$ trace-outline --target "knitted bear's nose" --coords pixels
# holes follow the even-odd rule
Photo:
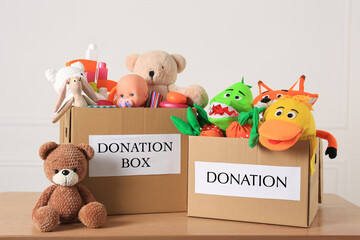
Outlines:
[[[154,76],[154,71],[149,71],[149,76],[152,77]]]
[[[62,174],[66,176],[67,175],[70,173],[68,170],[64,170],[63,169]]]

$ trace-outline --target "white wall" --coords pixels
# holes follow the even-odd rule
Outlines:
[[[124,63],[125,57],[130,53],[161,49],[173,53],[181,53],[187,60],[187,68],[179,76],[177,85],[200,84],[206,87],[210,97],[214,96],[219,90],[239,80],[244,75],[247,83],[254,85],[253,92],[257,96],[257,81],[262,80],[274,89],[288,88],[304,73],[307,77],[305,90],[319,93],[320,97],[315,106],[315,114],[318,128],[330,131],[335,134],[339,142],[339,154],[336,160],[325,159],[325,191],[337,193],[360,206],[359,170],[360,160],[355,149],[359,146],[356,142],[360,129],[357,123],[360,115],[357,105],[360,84],[356,78],[360,75],[360,2],[347,0],[245,1],[217,1],[213,0],[189,1],[147,0],[123,1],[90,1],[0,0],[0,64],[2,93],[0,99],[0,191],[42,191],[49,183],[42,171],[42,162],[36,153],[40,145],[48,140],[59,141],[58,126],[50,123],[56,94],[43,75],[47,68],[60,68],[69,60],[84,57],[88,43],[97,43],[99,50],[99,60],[107,62],[111,79],[117,80],[123,75],[128,73]]]

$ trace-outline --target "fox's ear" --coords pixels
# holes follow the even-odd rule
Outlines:
[[[259,94],[261,94],[267,91],[274,91],[266,85],[261,81],[258,81],[259,90]]]
[[[311,94],[309,95],[310,99],[308,102],[309,104],[313,106],[316,102],[318,99],[318,94]]]
[[[304,87],[305,77],[306,79],[305,75],[302,75],[294,84],[288,91],[296,91],[296,90],[293,89],[298,85],[298,89],[297,91],[302,92],[304,92]]]

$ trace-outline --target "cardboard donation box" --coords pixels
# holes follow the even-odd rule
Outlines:
[[[207,137],[189,137],[188,200],[188,215],[190,216],[273,224],[304,227],[309,227],[316,215],[318,209],[319,191],[319,179],[321,159],[322,146],[320,142],[316,152],[316,172],[310,176],[310,141],[300,141],[290,149],[285,151],[270,151],[259,144],[254,148],[248,147],[248,139]]]
[[[109,214],[125,214],[186,211],[187,191],[187,171],[188,137],[179,133],[169,117],[173,115],[186,120],[186,109],[116,108],[90,108],[72,107],[62,118],[60,124],[60,142],[77,144],[84,143],[90,144],[95,150],[94,158],[88,163],[88,174],[82,182],[93,194],[97,200],[105,205]]]

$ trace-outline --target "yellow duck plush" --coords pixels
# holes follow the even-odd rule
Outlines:
[[[328,147],[325,153],[329,155],[330,158],[335,158],[337,154],[337,143],[335,138],[330,133],[320,130],[316,130],[314,117],[311,112],[312,108],[308,102],[310,99],[305,96],[299,95],[294,97],[284,96],[270,106],[265,112],[263,122],[259,128],[259,142],[265,147],[271,150],[281,151],[290,148],[299,140],[310,140],[311,144],[311,175],[315,171],[314,167],[315,161],[315,151],[317,144],[316,136],[328,140]]]

